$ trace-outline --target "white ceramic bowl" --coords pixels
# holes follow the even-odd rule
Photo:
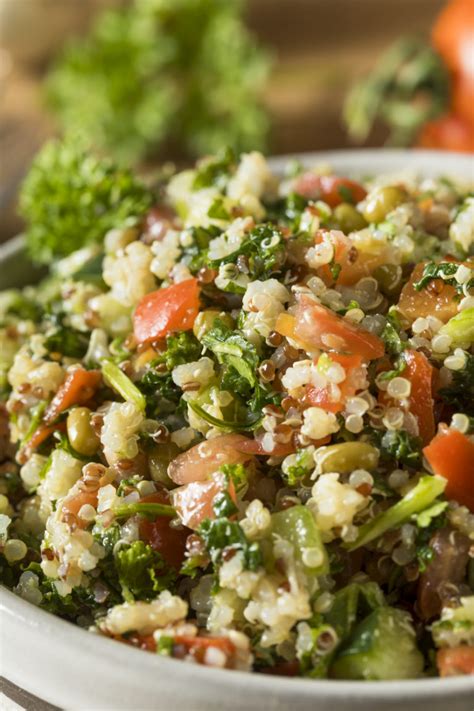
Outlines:
[[[6,589],[0,587],[1,633],[1,672],[9,680],[41,698],[68,710],[95,711],[108,709],[116,711],[174,711],[181,708],[187,711],[283,711],[290,708],[294,711],[427,711],[474,711],[474,677],[383,682],[324,681],[270,676],[213,669],[159,657],[84,631],[25,602]],[[330,163],[337,172],[352,176],[412,170],[424,176],[451,175],[474,179],[474,157],[427,151],[364,150],[298,155],[304,164]],[[21,238],[0,249],[0,288],[23,283],[34,276],[25,259]],[[275,169],[280,170],[288,158],[278,158],[273,161]]]

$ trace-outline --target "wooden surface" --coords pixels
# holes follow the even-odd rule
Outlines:
[[[427,34],[433,20],[444,0],[251,0],[248,4],[247,18],[249,26],[274,54],[275,64],[265,95],[265,101],[272,119],[271,149],[273,153],[282,153],[347,147],[348,141],[340,119],[342,102],[351,83],[366,72],[383,49],[404,32]],[[41,81],[50,58],[71,34],[85,31],[93,16],[94,8],[119,4],[126,0],[0,0],[0,241],[17,232],[21,225],[15,215],[15,196],[19,181],[26,171],[32,156],[43,141],[54,132],[54,123],[45,111],[42,100]],[[371,136],[370,145],[381,145],[383,134]]]

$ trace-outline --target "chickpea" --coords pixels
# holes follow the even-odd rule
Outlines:
[[[155,446],[150,452],[148,456],[148,463],[152,481],[159,482],[169,487],[174,485],[173,483],[167,474],[168,466],[172,460],[176,458],[181,451],[179,447],[173,442],[166,442]]]
[[[85,407],[75,407],[69,414],[67,420],[67,434],[72,447],[80,454],[87,456],[93,456],[97,451],[100,445],[100,439],[94,431],[91,424],[91,412],[89,408]]]
[[[357,469],[364,469],[370,471],[376,468],[379,460],[379,452],[375,447],[367,443],[354,441],[336,444],[327,447],[320,462],[320,467],[324,473],[333,472],[337,472],[341,474],[348,474]]]
[[[399,205],[407,200],[408,195],[404,188],[397,186],[389,186],[376,189],[369,194],[363,213],[364,218],[370,223],[379,223],[383,221],[389,212],[393,210]]]
[[[342,203],[334,209],[333,216],[338,226],[345,234],[362,229],[368,225],[362,214],[352,205],[348,203]]]
[[[392,296],[397,294],[401,288],[402,278],[402,270],[401,266],[393,264],[385,264],[378,267],[374,272],[373,276],[378,282],[380,291],[387,296]]]

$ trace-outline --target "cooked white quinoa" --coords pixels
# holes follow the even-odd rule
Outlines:
[[[52,265],[50,277],[38,286],[0,294],[0,384],[5,401],[0,412],[0,567],[5,584],[29,601],[82,626],[147,650],[211,666],[315,677],[378,679],[467,672],[474,669],[474,269],[474,201],[469,187],[446,179],[420,181],[413,176],[378,176],[358,183],[318,167],[276,177],[260,152],[205,159],[196,168],[173,176],[152,211],[103,235],[103,244],[87,247]]]

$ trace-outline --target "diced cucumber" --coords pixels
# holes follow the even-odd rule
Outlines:
[[[330,675],[335,678],[370,680],[406,679],[420,677],[424,664],[423,656],[416,646],[415,633],[408,613],[394,608],[383,606],[376,609],[357,626],[347,644],[339,651],[330,671]]]
[[[296,558],[302,562],[306,575],[321,575],[329,572],[329,563],[327,553],[311,511],[303,505],[297,505],[272,515],[272,532],[293,543]]]
[[[451,346],[454,347],[463,346],[467,348],[474,342],[474,307],[464,309],[453,317],[440,329],[439,333],[447,335],[451,338]]]
[[[373,582],[365,583],[351,583],[335,593],[334,601],[331,607],[324,616],[325,621],[333,627],[336,631],[340,640],[345,640],[352,630],[358,619],[362,619],[373,610],[386,604],[383,593],[377,583]]]

